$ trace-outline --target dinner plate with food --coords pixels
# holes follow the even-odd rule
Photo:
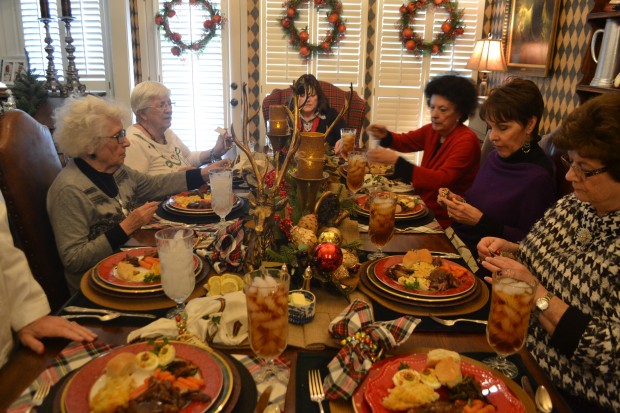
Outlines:
[[[475,276],[467,268],[448,260],[432,256],[430,251],[426,249],[408,251],[405,255],[389,256],[378,260],[374,268],[374,275],[379,282],[393,291],[416,297],[447,299],[460,296],[473,290],[476,280]]]
[[[232,392],[232,371],[226,361],[217,353],[185,343],[161,341],[154,343],[140,343],[119,347],[91,361],[80,368],[63,389],[61,400],[62,410],[67,413],[127,411],[154,411],[153,406],[158,406],[161,411],[179,411],[185,413],[201,413],[220,410],[229,399]]]
[[[376,175],[384,176],[393,175],[394,171],[394,167],[388,164],[374,163],[368,163],[366,169],[366,173]],[[348,169],[348,164],[345,164],[340,167],[341,169],[341,175],[346,176]]]
[[[382,175],[366,174],[364,180],[364,188],[370,190],[373,188],[379,188],[389,192],[398,193],[405,193],[412,192],[414,189],[412,185],[396,180],[391,180]]]
[[[370,370],[367,378],[355,392],[352,399],[354,408],[357,413],[388,413],[409,411],[424,412],[438,411],[447,412],[463,412],[476,407],[474,411],[520,413],[534,413],[535,409],[532,402],[514,382],[483,364],[453,351],[442,349],[434,349],[429,351],[384,360],[374,365]]]
[[[161,288],[161,279],[160,266],[157,248],[151,247],[132,248],[131,249],[114,254],[100,261],[95,267],[93,271],[97,284],[124,289],[146,289]],[[197,275],[202,271],[202,261],[195,253],[193,258],[194,272]]]
[[[395,220],[405,220],[423,217],[428,214],[428,209],[420,197],[416,195],[409,195],[397,194],[397,203],[396,207]],[[368,217],[370,216],[370,209],[369,205],[370,197],[369,195],[363,195],[356,198],[354,208],[360,215]]]
[[[195,190],[182,192],[169,198],[163,203],[163,207],[166,211],[178,214],[197,215],[215,215],[211,203],[211,193],[197,189]],[[242,206],[242,199],[233,194],[233,210],[235,210]]]

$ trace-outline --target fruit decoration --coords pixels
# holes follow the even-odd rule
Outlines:
[[[316,267],[319,271],[330,272],[334,271],[341,266],[343,260],[343,256],[341,248],[335,244],[330,242],[323,242],[325,243],[318,244],[314,250],[314,259]]]
[[[344,266],[345,265],[341,265],[335,270],[331,273],[331,277],[336,280],[341,281],[347,279],[351,276],[349,272]]]
[[[180,33],[171,31],[169,19],[176,16],[175,6],[182,5],[183,0],[174,0],[163,3],[164,8],[155,15],[155,22],[158,27],[164,31],[164,37],[175,45],[171,49],[171,53],[175,56],[180,56],[187,51],[199,54],[203,53],[210,40],[216,35],[217,29],[221,27],[223,19],[219,11],[212,6],[211,2],[204,0],[188,0],[189,6],[198,6],[205,10],[208,14],[203,23],[202,35],[198,40],[188,43],[184,42]]]
[[[289,39],[289,44],[298,50],[301,57],[308,59],[315,55],[328,55],[332,53],[334,47],[346,33],[346,22],[342,18],[342,3],[338,0],[288,0],[283,3],[284,9],[280,18],[279,22],[286,35]],[[299,31],[295,23],[299,16],[299,6],[308,1],[313,1],[315,7],[320,14],[322,8],[327,8],[326,14],[330,29],[320,43],[315,44],[308,42],[310,35],[307,26]]]
[[[298,248],[303,245],[307,246],[308,250],[313,250],[317,244],[317,239],[316,234],[312,231],[308,229],[297,226],[293,226],[290,233],[291,241],[294,245]]]
[[[417,56],[432,54],[442,54],[446,46],[453,43],[456,38],[464,33],[464,24],[463,19],[464,9],[458,9],[458,2],[447,0],[415,0],[401,6],[399,10],[400,12],[400,19],[397,25],[400,39],[405,49]],[[434,40],[430,42],[425,42],[422,36],[413,30],[414,20],[418,12],[428,9],[430,6],[437,8],[445,8],[449,14],[449,18],[441,25],[441,31],[436,35]]]
[[[307,229],[315,233],[317,232],[319,227],[317,215],[315,214],[308,214],[306,215],[301,217],[298,222],[296,226]]]
[[[357,272],[357,269],[358,271],[360,265],[358,255],[353,252],[347,249],[342,248],[343,256],[343,262],[342,264],[344,268],[350,271]]]
[[[320,232],[318,238],[318,242],[321,243],[326,242],[330,242],[340,246],[343,240],[342,232],[337,228],[333,227],[329,227],[327,228],[323,228]]]

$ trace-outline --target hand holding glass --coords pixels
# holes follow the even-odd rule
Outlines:
[[[184,311],[185,307],[184,303],[194,289],[195,283],[193,248],[193,233],[192,229],[168,228],[158,231],[155,236],[161,270],[161,281],[164,292],[171,299],[176,302],[176,308],[169,311],[166,316],[172,318]]]
[[[348,163],[346,183],[350,191],[355,194],[363,187],[367,164],[367,157],[365,152],[353,151],[348,153]]]
[[[497,354],[497,357],[485,359],[484,363],[494,368],[510,378],[517,377],[518,368],[504,357],[515,353],[521,349],[527,336],[529,322],[537,284],[536,279],[528,282],[513,278],[513,270],[508,270],[498,271],[493,274],[493,278],[491,304],[486,333],[488,343]]]
[[[266,381],[272,377],[279,381],[286,383],[288,379],[285,370],[275,364],[274,359],[280,355],[286,348],[288,331],[288,296],[290,277],[287,272],[276,269],[269,269],[261,268],[244,275],[244,289],[247,304],[249,337],[251,349],[258,356],[266,360],[254,377],[257,382]]]
[[[369,225],[369,236],[372,243],[377,247],[378,251],[369,255],[367,259],[376,259],[385,257],[387,255],[382,252],[382,248],[390,241],[393,236],[395,223],[395,215],[397,198],[395,194],[388,192],[379,191],[371,193],[369,197],[370,201],[369,208],[370,212]]]
[[[209,171],[209,175],[211,192],[211,204],[214,211],[220,218],[220,222],[223,226],[225,223],[225,217],[231,212],[234,201],[234,196],[232,188],[232,170],[224,168],[215,168]]]
[[[356,128],[343,128],[340,130],[341,134],[342,146],[341,150],[341,154],[344,159],[348,159],[348,153],[355,150],[356,132]]]

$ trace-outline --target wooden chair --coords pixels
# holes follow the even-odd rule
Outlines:
[[[46,209],[46,195],[51,184],[62,168],[49,130],[27,114],[19,110],[13,110],[0,116],[0,188],[6,200],[10,226],[13,234],[15,245],[24,251],[35,279],[40,283],[46,293],[53,311],[57,309],[70,297],[64,274],[64,269],[58,254],[52,229]]]
[[[354,91],[350,106],[348,111],[344,117],[347,127],[356,128],[359,137],[364,121],[366,109],[364,100]],[[346,101],[349,97],[349,92],[339,88],[330,83],[319,80],[319,84],[327,99],[330,106],[339,112],[344,106]],[[269,118],[269,106],[272,104],[287,105],[291,99],[292,93],[292,87],[284,89],[274,89],[263,101],[262,105],[263,117],[265,124]]]

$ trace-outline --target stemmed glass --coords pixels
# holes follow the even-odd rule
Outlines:
[[[370,213],[369,224],[369,236],[372,243],[377,247],[378,251],[368,255],[368,259],[375,259],[382,258],[387,255],[381,250],[393,237],[395,222],[395,215],[397,200],[396,195],[390,192],[380,191],[371,192],[369,197],[370,201],[369,206]]]
[[[492,367],[510,378],[516,378],[519,369],[511,362],[507,360],[506,356],[513,354],[520,350],[524,344],[527,334],[537,283],[534,279],[529,282],[513,278],[513,270],[509,269],[493,273],[492,295],[491,304],[486,333],[488,342],[498,356],[483,360],[484,363]]]
[[[367,165],[367,157],[365,152],[357,151],[353,151],[348,153],[348,167],[346,181],[348,187],[354,196],[363,186]]]
[[[355,150],[356,130],[355,128],[341,128],[340,133],[341,131],[341,138],[342,142],[341,153],[342,157],[346,160],[348,160],[348,153]]]
[[[289,380],[285,369],[275,364],[274,360],[285,350],[287,344],[288,324],[288,296],[290,277],[287,272],[277,269],[269,269],[261,268],[244,275],[244,289],[247,304],[249,337],[251,349],[257,356],[264,359],[255,377],[257,383],[273,379],[285,383]]]
[[[169,228],[158,231],[155,236],[161,270],[161,281],[164,292],[171,299],[176,302],[176,308],[169,311],[166,315],[167,318],[173,318],[179,314],[183,313],[185,309],[184,303],[194,289],[195,285],[194,263],[193,256],[193,238],[194,234],[192,230],[187,228]]]
[[[220,218],[220,224],[225,227],[225,218],[231,211],[233,206],[234,196],[232,186],[232,170],[225,168],[214,168],[209,171],[209,175],[211,192],[211,204],[214,211]]]

